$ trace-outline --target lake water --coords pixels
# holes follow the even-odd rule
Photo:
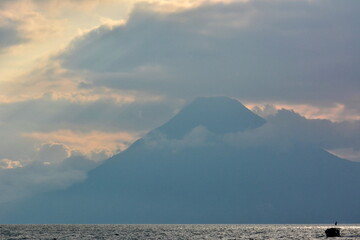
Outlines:
[[[116,239],[209,239],[268,239],[325,239],[325,229],[333,226],[327,225],[0,225],[0,240],[21,239]],[[360,225],[340,225],[341,231],[341,239],[360,239]]]

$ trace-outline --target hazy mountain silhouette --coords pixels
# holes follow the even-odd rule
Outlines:
[[[215,97],[211,98],[201,98],[197,99],[178,113],[177,115],[162,126],[157,129],[171,138],[180,138],[182,137],[194,128],[198,126],[203,126],[213,133],[222,134],[233,132],[243,131],[247,129],[253,129],[258,127],[265,123],[265,120],[250,111],[246,107],[236,100],[224,97]]]
[[[265,124],[265,120],[251,112],[236,100],[220,97],[198,99],[186,107],[168,122],[133,144],[130,148],[106,161],[99,167],[90,172],[87,180],[64,191],[53,192],[14,204],[15,208],[8,207],[9,213],[2,221],[8,222],[37,223],[308,223],[331,222],[335,219],[342,222],[358,222],[360,218],[360,195],[356,183],[360,183],[360,164],[341,159],[319,148],[303,143],[289,144],[283,148],[272,148],[271,145],[243,146],[232,145],[222,141],[224,134],[242,131],[251,132]]]

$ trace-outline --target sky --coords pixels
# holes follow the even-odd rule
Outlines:
[[[357,132],[360,128],[360,32],[358,28],[360,21],[360,2],[355,0],[112,0],[0,0],[0,150],[0,189],[7,197],[0,198],[0,204],[31,192],[57,188],[65,188],[74,182],[85,179],[87,171],[97,166],[103,160],[123,150],[150,130],[163,124],[187,103],[198,97],[209,96],[226,96],[235,98],[262,116],[273,116],[280,109],[291,109],[298,113],[295,127],[332,132],[325,137],[337,139],[336,143],[323,144],[329,151],[351,160],[360,160],[360,141]],[[304,123],[303,118],[319,119],[312,124]],[[281,119],[281,111],[274,119]],[[234,136],[231,141],[241,141]]]

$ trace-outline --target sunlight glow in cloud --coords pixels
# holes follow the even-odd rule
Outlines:
[[[31,133],[25,133],[24,136],[35,140],[42,144],[47,143],[53,143],[62,144],[67,147],[73,151],[77,151],[89,157],[92,157],[94,153],[103,153],[108,157],[125,149],[140,136],[136,134],[131,134],[127,132],[123,132],[109,133],[105,132],[93,131],[87,133],[83,133],[66,130],[60,130],[55,132],[45,133],[41,133],[37,132]]]
[[[360,120],[360,117],[356,111],[347,110],[344,104],[336,104],[333,106],[321,107],[308,104],[285,104],[277,102],[272,103],[270,101],[263,104],[261,103],[244,103],[250,109],[251,109],[258,114],[265,117],[269,115],[274,115],[278,110],[285,109],[293,110],[303,116],[309,119],[327,119],[338,122],[343,121],[356,121]]]
[[[22,167],[22,166],[21,162],[17,161],[15,161],[7,159],[1,159],[0,162],[0,169],[12,169],[20,167]]]

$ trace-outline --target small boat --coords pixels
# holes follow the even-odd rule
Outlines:
[[[340,228],[329,228],[325,230],[326,237],[340,237]]]

